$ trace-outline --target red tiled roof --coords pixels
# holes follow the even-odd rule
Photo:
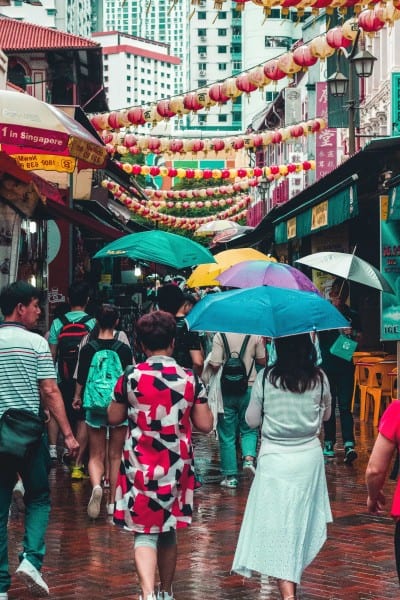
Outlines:
[[[4,51],[21,51],[59,49],[91,48],[100,47],[99,44],[89,39],[76,35],[30,23],[2,17],[0,15],[0,48]]]

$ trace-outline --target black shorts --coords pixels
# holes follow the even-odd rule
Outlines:
[[[63,398],[67,417],[72,428],[77,422],[85,420],[85,413],[83,408],[76,410],[72,407],[72,403],[75,391],[75,380],[70,381],[63,381],[58,384]]]

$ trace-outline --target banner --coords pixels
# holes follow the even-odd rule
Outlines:
[[[388,208],[389,198],[386,196],[380,196],[381,252],[381,271],[395,292],[394,294],[384,293],[381,294],[381,341],[391,341],[400,340],[400,220],[387,220],[389,211]]]

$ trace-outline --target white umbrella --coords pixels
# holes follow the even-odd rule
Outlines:
[[[380,271],[366,261],[354,255],[354,254],[330,251],[328,252],[320,252],[312,254],[296,260],[295,262],[329,273],[335,276],[369,286],[384,292],[394,293],[392,288]]]
[[[237,223],[233,221],[229,220],[221,219],[217,219],[203,224],[196,230],[195,235],[213,235],[218,232],[221,232],[227,230],[233,230],[237,231],[241,226]]]

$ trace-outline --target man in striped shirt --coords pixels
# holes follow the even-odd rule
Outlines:
[[[3,289],[0,295],[0,308],[5,320],[0,326],[0,417],[9,408],[20,408],[39,414],[41,409],[48,409],[58,422],[64,436],[66,445],[72,454],[76,454],[79,446],[73,435],[66,415],[63,401],[58,386],[53,362],[47,341],[39,335],[28,330],[35,328],[40,313],[39,300],[41,295],[39,290],[27,283],[20,281],[12,284]],[[24,499],[26,504],[24,546],[20,557],[20,564],[16,572],[37,596],[47,596],[50,592],[40,573],[45,552],[45,544],[44,540],[49,518],[50,506],[48,467],[50,463],[47,439],[43,435],[40,445],[29,453],[25,461],[8,455],[0,455],[0,600],[7,600],[11,579],[8,566],[7,523],[13,488],[19,472],[25,489]]]

